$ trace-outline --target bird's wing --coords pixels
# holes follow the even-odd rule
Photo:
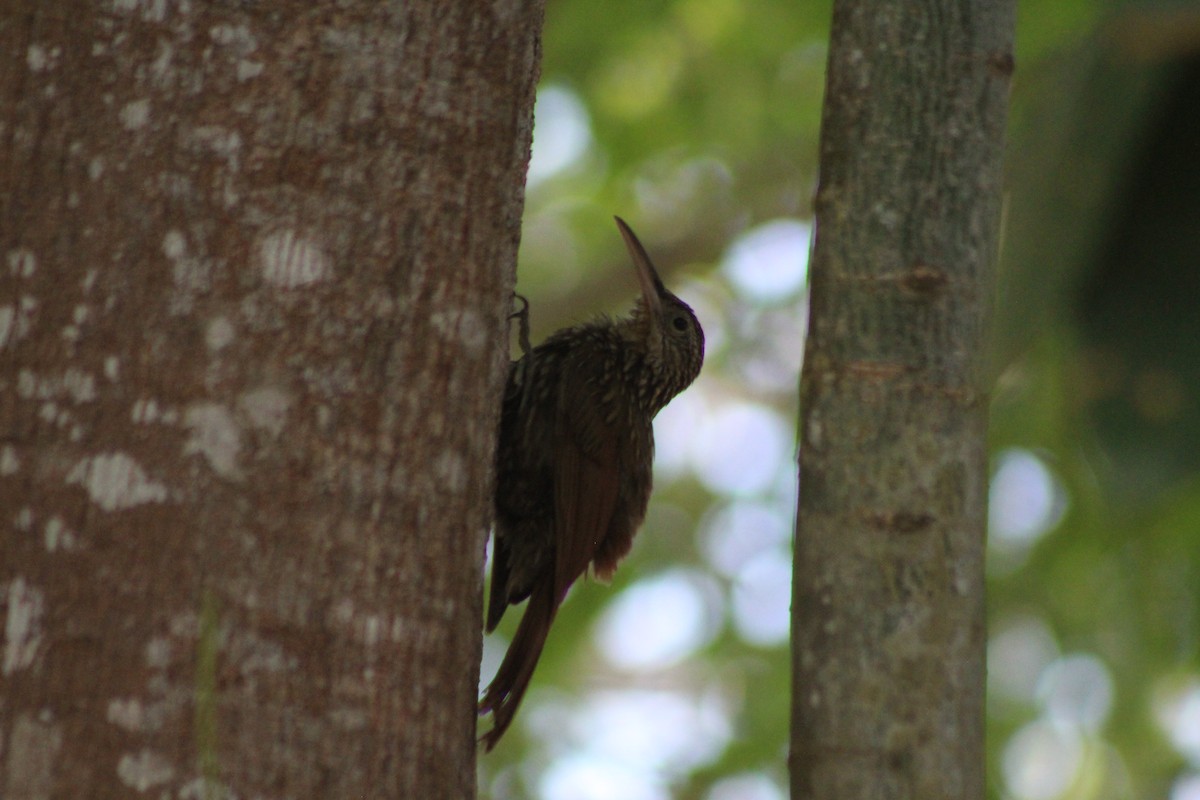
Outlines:
[[[540,656],[558,604],[549,591],[550,587],[540,583],[531,593],[528,605],[502,663],[479,704],[479,714],[491,712],[493,716],[493,728],[481,738],[489,752],[509,726],[524,695]]]
[[[569,587],[587,568],[608,533],[619,495],[622,444],[615,425],[606,418],[601,389],[589,383],[586,371],[573,360],[573,364],[564,365],[557,418],[557,445],[554,469],[555,481],[555,596],[559,603]]]

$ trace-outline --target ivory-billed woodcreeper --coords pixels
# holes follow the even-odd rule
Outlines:
[[[491,712],[494,726],[481,739],[489,751],[508,728],[531,678],[557,610],[572,583],[590,567],[598,579],[608,580],[631,547],[632,539],[644,518],[652,486],[653,417],[697,377],[703,362],[704,335],[693,310],[665,288],[640,242],[620,217],[615,220],[636,268],[642,292],[629,317],[616,320],[604,318],[558,331],[531,351],[523,334],[524,356],[510,365],[502,408],[498,444],[492,579],[486,629],[494,630],[508,605],[529,601],[510,647],[479,705],[480,714]],[[528,305],[519,315],[526,329]]]

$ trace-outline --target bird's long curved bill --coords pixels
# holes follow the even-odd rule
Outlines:
[[[630,255],[636,267],[644,299],[649,310],[656,316],[661,311],[662,303],[661,297],[666,294],[666,290],[644,248],[630,227],[619,217],[613,216],[623,238]]]

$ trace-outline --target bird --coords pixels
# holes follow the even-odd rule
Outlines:
[[[533,349],[528,340],[528,302],[513,316],[520,318],[522,356],[510,364],[502,404],[496,456],[492,574],[485,630],[495,630],[508,607],[529,600],[505,657],[478,704],[479,714],[492,714],[492,727],[480,740],[489,752],[509,727],[528,686],[556,614],[571,585],[589,570],[597,579],[607,582],[631,547],[633,538],[644,520],[652,487],[653,417],[700,375],[704,357],[704,332],[693,309],[666,289],[640,241],[621,217],[613,217],[637,272],[641,293],[628,317],[614,319],[603,317],[557,331]]]

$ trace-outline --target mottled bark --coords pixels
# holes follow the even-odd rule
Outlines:
[[[984,796],[984,533],[987,483],[985,438],[988,400],[984,377],[984,339],[991,298],[1001,180],[1001,158],[1012,60],[1013,6],[1010,2],[928,2],[840,0],[835,5],[823,124],[809,333],[802,383],[800,482],[794,580],[794,686],[791,767],[793,798],[979,799]]]
[[[0,666],[0,796],[11,799],[60,797],[467,798],[474,796],[480,569],[490,511],[489,486],[539,51],[541,0],[480,3],[272,0],[256,3],[135,1],[71,4],[8,2],[0,22],[0,591],[5,621]]]

